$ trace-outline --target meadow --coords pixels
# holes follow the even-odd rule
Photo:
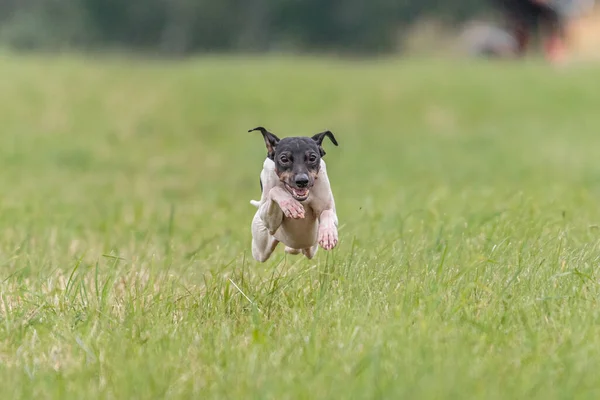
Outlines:
[[[580,64],[557,70],[531,59],[525,63],[383,59],[370,61],[274,57],[208,57],[176,62],[109,57],[17,56],[4,53],[0,56],[0,230],[0,399],[199,399],[597,399],[600,395],[600,281],[600,161],[600,94],[597,68]],[[255,209],[248,202],[260,196],[258,177],[266,151],[260,134],[246,131],[261,124],[281,136],[310,135],[330,128],[341,146],[326,145],[326,159],[340,219],[340,245],[332,252],[321,251],[313,261],[284,254],[281,246],[267,263],[257,264],[250,255],[250,223]]]

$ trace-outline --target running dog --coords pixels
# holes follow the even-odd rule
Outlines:
[[[285,251],[290,254],[303,254],[309,259],[314,258],[319,246],[326,250],[332,250],[338,243],[338,218],[336,212],[334,199],[323,158],[325,154],[322,144],[324,138],[328,137],[334,145],[338,144],[332,132],[326,131],[310,137],[289,137],[281,139],[263,127],[258,127],[248,132],[261,131],[268,152],[260,177],[261,201],[251,200],[251,204],[258,208],[252,222],[252,256],[259,262],[267,261],[280,241],[285,245]]]

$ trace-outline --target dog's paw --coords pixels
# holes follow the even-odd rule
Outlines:
[[[301,219],[305,217],[305,210],[303,206],[296,200],[290,197],[291,198],[282,199],[278,201],[278,204],[281,209],[286,217],[296,219]]]
[[[321,247],[326,250],[330,250],[336,247],[338,240],[338,234],[336,226],[320,226],[318,233],[318,242]]]

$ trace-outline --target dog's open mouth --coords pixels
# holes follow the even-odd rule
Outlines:
[[[287,184],[285,184],[285,186],[288,191],[294,198],[295,199],[299,201],[303,201],[307,199],[309,195],[309,188],[294,188]]]

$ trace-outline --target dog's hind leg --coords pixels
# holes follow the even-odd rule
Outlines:
[[[303,248],[302,252],[308,259],[312,259],[316,254],[318,250],[319,247],[318,244],[317,244],[310,248],[304,249]]]
[[[275,238],[274,236],[269,233],[269,230],[261,218],[258,210],[252,222],[252,254],[254,259],[259,262],[264,262],[268,260],[279,242]]]

